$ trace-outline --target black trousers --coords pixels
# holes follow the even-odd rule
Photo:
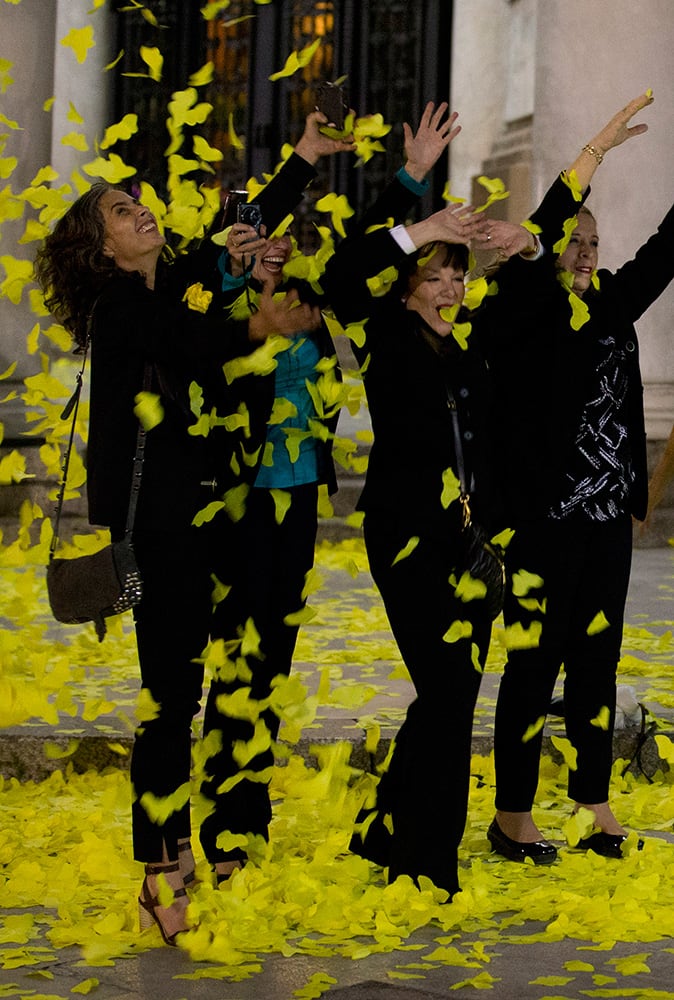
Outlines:
[[[395,557],[409,541],[409,532],[367,514],[364,529],[371,574],[381,594],[394,636],[415,687],[416,697],[397,736],[390,765],[378,784],[376,808],[380,816],[391,814],[393,835],[386,834],[390,882],[400,874],[429,876],[435,884],[453,894],[458,888],[457,856],[467,817],[473,716],[491,633],[491,624],[479,607],[480,601],[465,603],[457,600],[449,580],[456,554],[449,539],[423,536],[412,553],[394,564]],[[472,635],[451,642],[445,636],[455,620],[472,623]]]
[[[271,812],[268,784],[274,757],[271,741],[277,738],[280,720],[272,706],[264,706],[273,691],[275,677],[288,677],[300,625],[287,618],[305,607],[304,588],[307,574],[313,565],[317,523],[317,484],[289,488],[291,503],[280,524],[272,494],[268,489],[252,489],[248,496],[245,516],[224,533],[218,543],[216,576],[231,589],[214,610],[212,638],[224,640],[230,661],[211,682],[205,713],[204,735],[219,733],[221,749],[208,759],[201,791],[213,807],[201,827],[200,840],[207,857],[212,863],[246,857],[243,847],[221,848],[216,842],[221,833],[258,835],[267,839]],[[241,712],[226,697],[249,687],[246,709]],[[246,742],[261,740],[260,748],[247,760]],[[259,646],[250,641],[252,622],[259,636]],[[248,647],[241,647],[241,637],[245,634]]]
[[[191,724],[200,707],[204,666],[199,660],[207,644],[212,611],[210,570],[207,538],[202,529],[194,528],[175,533],[134,531],[134,546],[143,583],[143,598],[134,613],[142,686],[150,697],[154,709],[138,725],[131,762],[133,842],[135,859],[147,863],[161,861],[164,844],[170,858],[177,858],[177,839],[190,836],[189,796],[191,763]]]
[[[543,520],[518,529],[506,553],[510,576],[524,570],[540,578],[539,584],[518,597],[510,591],[503,611],[506,628],[521,625],[536,642],[527,648],[509,648],[497,702],[495,728],[496,808],[507,811],[530,811],[536,793],[543,727],[529,739],[522,739],[546,715],[560,667],[564,665],[564,706],[567,736],[577,751],[577,769],[569,772],[568,792],[573,801],[598,804],[607,800],[611,769],[617,669],[622,638],[624,612],[631,565],[632,535],[631,518],[625,516],[609,522]]]

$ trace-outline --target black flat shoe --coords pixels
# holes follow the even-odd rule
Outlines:
[[[622,846],[628,837],[625,835],[612,835],[599,830],[586,838],[580,840],[577,846],[579,850],[591,850],[601,856],[619,859],[623,859]],[[639,839],[637,845],[637,850],[642,850],[644,845],[643,840]]]
[[[557,860],[557,851],[553,844],[545,840],[533,842],[522,842],[513,840],[505,835],[494,818],[489,828],[487,834],[493,851],[512,861],[523,862],[529,857],[534,864],[541,865],[551,864]]]
[[[377,811],[374,820],[369,824],[365,837],[362,837],[359,827],[366,821],[373,811],[365,808],[360,810],[356,818],[354,831],[349,844],[349,850],[381,867],[388,867],[392,840],[392,835],[384,823],[383,816]]]

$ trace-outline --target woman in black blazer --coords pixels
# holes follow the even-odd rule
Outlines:
[[[647,93],[631,102],[581,151],[570,172],[557,179],[532,218],[546,251],[535,263],[507,262],[496,277],[498,293],[488,299],[481,325],[494,385],[494,435],[507,522],[516,531],[505,556],[513,586],[503,610],[509,652],[498,696],[495,731],[496,816],[487,833],[493,849],[511,860],[555,861],[557,849],[544,838],[530,815],[537,784],[543,725],[561,663],[565,666],[564,707],[567,734],[577,755],[576,767],[569,771],[569,794],[576,812],[582,806],[579,848],[619,858],[627,835],[608,804],[617,672],[631,559],[632,517],[642,520],[646,514],[647,486],[644,416],[635,322],[674,277],[674,211],[670,209],[657,231],[617,273],[597,269],[598,241],[596,220],[583,204],[591,178],[608,150],[647,130],[645,125],[627,127],[631,117],[653,100]]]
[[[138,422],[134,412],[136,397],[144,388],[144,371],[150,372],[149,391],[159,396],[164,416],[148,433],[133,541],[143,584],[143,597],[134,612],[142,684],[149,705],[136,733],[131,768],[134,857],[145,864],[145,877],[139,899],[142,927],[155,920],[167,944],[175,944],[177,934],[186,928],[186,886],[194,877],[194,861],[190,847],[190,789],[191,721],[199,709],[203,677],[203,652],[207,644],[212,613],[210,548],[206,531],[193,525],[194,516],[211,500],[218,460],[203,437],[188,433],[193,421],[188,385],[238,352],[240,344],[268,335],[270,329],[305,329],[314,321],[310,307],[275,302],[265,295],[257,314],[224,330],[220,316],[213,323],[207,309],[177,306],[166,289],[179,280],[180,271],[167,273],[161,257],[165,240],[150,211],[127,193],[100,182],[74,202],[44,242],[35,263],[47,306],[83,348],[90,331],[91,344],[90,428],[87,453],[89,517],[91,523],[109,527],[114,540],[123,534],[128,504]],[[175,894],[170,906],[159,903],[159,879],[164,877]]]
[[[361,364],[374,435],[365,484],[358,506],[364,513],[364,535],[371,573],[381,594],[394,636],[417,693],[397,736],[390,764],[357,819],[352,850],[388,869],[389,882],[399,876],[428,877],[451,896],[458,891],[458,849],[466,821],[473,713],[491,634],[491,620],[483,599],[464,602],[457,592],[455,572],[463,554],[462,519],[449,391],[456,401],[473,515],[488,528],[495,520],[487,430],[489,383],[484,356],[458,311],[464,300],[469,240],[478,235],[487,247],[506,236],[507,254],[528,250],[534,236],[519,226],[490,222],[470,209],[450,206],[411,226],[382,227],[344,240],[327,266],[324,286],[341,323],[364,323],[364,343],[353,348]]]

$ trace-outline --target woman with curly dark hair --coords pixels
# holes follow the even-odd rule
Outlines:
[[[259,311],[244,322],[224,324],[222,315],[208,315],[207,304],[187,293],[187,307],[180,306],[166,289],[180,279],[181,269],[171,270],[161,258],[165,239],[151,212],[126,192],[99,182],[72,204],[38,251],[35,269],[47,306],[74,337],[81,350],[90,342],[91,356],[90,423],[87,456],[89,521],[109,528],[113,541],[124,535],[138,425],[135,409],[138,394],[145,389],[158,397],[163,413],[159,422],[147,431],[144,465],[132,540],[143,583],[143,598],[133,611],[142,681],[154,707],[137,729],[131,765],[134,857],[145,864],[145,877],[139,899],[142,927],[155,921],[168,945],[187,927],[185,886],[194,879],[194,861],[190,846],[189,791],[192,717],[199,711],[204,670],[202,654],[208,642],[212,607],[208,532],[192,524],[197,513],[212,499],[217,470],[204,436],[191,434],[190,383],[231,356],[249,352],[271,332],[290,333],[316,325],[316,311],[293,300],[274,302],[270,294],[261,296]],[[173,893],[172,903],[159,895],[164,878]]]

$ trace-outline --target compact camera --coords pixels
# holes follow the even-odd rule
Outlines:
[[[237,206],[237,221],[253,227],[259,236],[262,223],[262,216],[260,206],[254,203],[247,203],[239,202]]]

